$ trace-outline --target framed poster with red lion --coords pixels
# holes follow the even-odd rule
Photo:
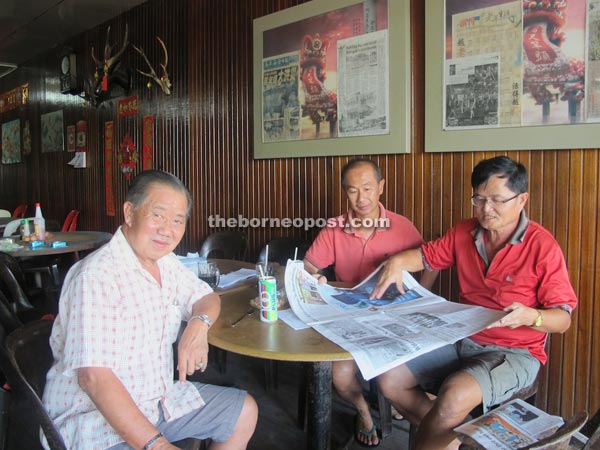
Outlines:
[[[426,26],[425,151],[518,150],[589,148],[597,148],[600,131],[600,0],[426,0],[425,7]]]
[[[309,2],[254,20],[254,158],[283,158],[288,157],[380,153],[405,153],[410,151],[410,0],[334,0],[325,2]]]

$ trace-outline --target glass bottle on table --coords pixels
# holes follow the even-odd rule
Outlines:
[[[36,239],[41,240],[45,240],[46,236],[45,224],[45,220],[42,214],[40,203],[39,202],[35,204],[35,216],[34,220]]]

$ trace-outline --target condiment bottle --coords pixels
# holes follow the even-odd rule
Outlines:
[[[40,203],[35,203],[35,216],[34,221],[36,238],[39,240],[45,240],[46,236],[45,225],[45,220],[42,214]]]

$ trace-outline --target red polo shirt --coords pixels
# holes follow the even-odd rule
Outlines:
[[[388,219],[389,227],[378,227],[367,240],[350,225],[353,217],[352,210],[341,216],[328,220],[328,224],[318,235],[305,256],[308,261],[319,269],[325,268],[333,264],[337,281],[359,283],[377,268],[380,264],[391,256],[403,250],[419,247],[423,242],[421,235],[411,222],[406,217],[387,211],[380,202],[380,220]]]
[[[452,266],[456,267],[459,284],[461,303],[477,305],[500,310],[514,302],[518,302],[530,307],[541,309],[560,308],[570,311],[576,307],[577,299],[570,282],[563,254],[558,244],[551,234],[540,225],[527,219],[523,212],[520,224],[512,239],[496,254],[489,267],[476,248],[478,244],[482,248],[482,230],[475,218],[460,222],[441,238],[423,245],[422,250],[425,262],[433,269],[444,269]],[[508,347],[525,348],[544,365],[547,359],[544,348],[547,333],[523,326],[512,330],[506,327],[486,329],[470,337],[476,342],[483,345],[490,344]]]

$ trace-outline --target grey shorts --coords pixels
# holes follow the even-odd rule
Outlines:
[[[240,415],[246,395],[246,391],[233,388],[211,385],[193,382],[206,404],[201,408],[170,422],[164,420],[162,409],[159,404],[160,416],[156,426],[169,442],[174,442],[187,438],[208,439],[218,442],[226,441],[231,435]],[[120,443],[106,450],[127,450],[131,447],[123,441]]]
[[[464,370],[476,379],[482,391],[484,411],[507,400],[518,391],[532,384],[535,380],[540,367],[540,362],[525,349],[503,347],[491,345],[482,346],[469,339],[464,339],[454,344],[446,346],[423,355],[408,362],[407,366],[423,388],[430,392],[436,392],[447,376],[459,370]]]

